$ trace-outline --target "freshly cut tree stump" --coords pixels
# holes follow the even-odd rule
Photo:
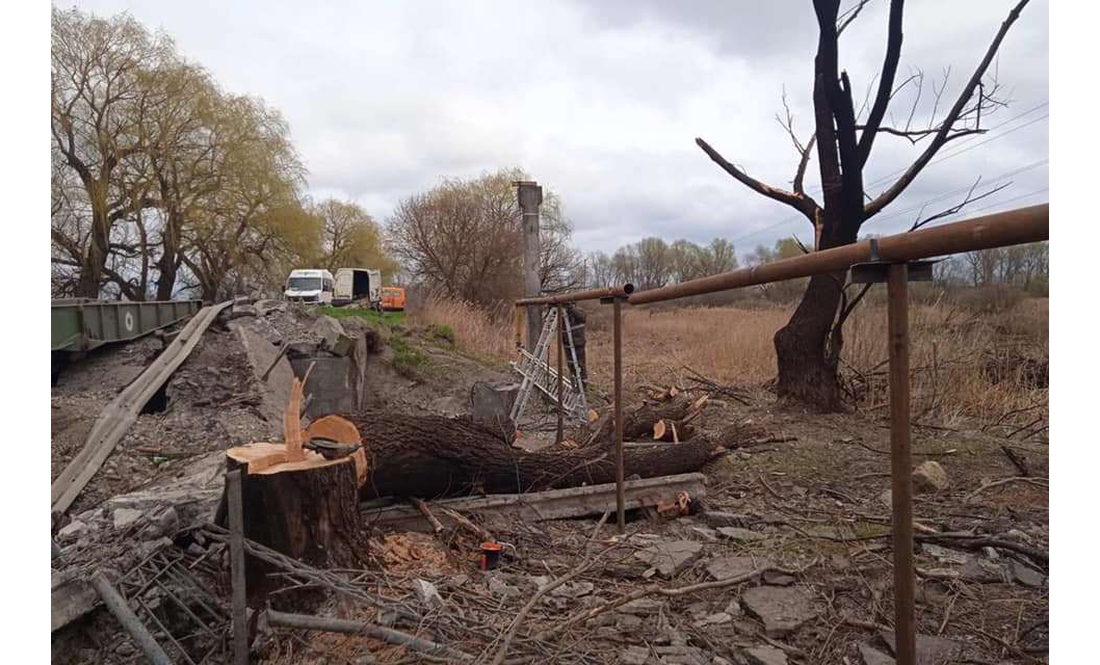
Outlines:
[[[295,379],[284,415],[284,443],[253,443],[227,450],[227,471],[240,470],[244,532],[245,537],[295,559],[319,568],[359,568],[365,564],[369,546],[358,507],[358,490],[366,476],[366,457],[361,448],[350,454],[335,452],[332,460],[304,446],[314,439],[326,439],[334,451],[342,443],[348,451],[361,443],[360,435],[352,423],[335,416],[320,418],[304,431],[299,427],[303,382]],[[267,577],[272,568],[264,562],[249,558],[246,565],[246,583],[250,596],[263,596],[277,583]]]
[[[331,461],[312,451],[304,451],[303,460],[285,462],[286,446],[280,443],[255,443],[227,450],[227,468],[242,470],[242,499],[245,537],[317,568],[360,568],[366,563],[368,547],[367,538],[358,508],[358,483],[355,464],[351,456]],[[250,597],[255,592],[263,596],[273,585],[264,577],[273,570],[262,561],[249,558],[247,565],[247,584]]]
[[[360,491],[364,498],[395,496],[431,498],[480,491],[487,493],[515,493],[614,482],[615,468],[613,442],[572,449],[556,448],[547,451],[529,452],[512,447],[511,442],[499,429],[465,417],[451,418],[432,415],[405,415],[383,410],[372,410],[346,416],[363,434],[368,457],[367,478]],[[724,450],[708,440],[696,439],[678,445],[626,450],[624,457],[625,476],[638,475],[644,478],[683,473],[697,470]]]

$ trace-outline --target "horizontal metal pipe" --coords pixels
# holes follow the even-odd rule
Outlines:
[[[579,301],[615,297],[626,297],[634,292],[634,286],[629,283],[611,287],[582,290],[547,296],[520,299],[515,301],[515,306],[553,304],[562,304]]]
[[[1047,240],[1049,236],[1049,203],[987,215],[968,220],[875,239],[877,246],[877,258],[872,256],[872,241],[869,240],[703,278],[666,287],[638,292],[629,296],[628,302],[633,305],[650,303],[791,279],[846,270],[854,264],[876,260],[884,262],[901,262],[957,253]]]

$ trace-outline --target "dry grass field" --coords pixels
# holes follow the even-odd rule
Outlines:
[[[943,297],[912,304],[910,315],[913,417],[952,427],[968,422],[1002,435],[1013,433],[1017,437],[1044,436],[1047,419],[1048,299],[1023,299],[995,311]],[[776,364],[772,336],[789,318],[793,305],[752,306],[632,308],[624,309],[624,384],[629,390],[646,384],[663,385],[688,383],[693,370],[720,384],[750,388],[766,387],[774,380]],[[846,327],[842,377],[852,402],[859,410],[878,411],[888,403],[886,313],[884,303],[872,301],[858,308]],[[506,361],[513,358],[513,324],[509,307],[488,313],[469,304],[428,296],[414,318],[426,324],[450,325],[461,348],[480,358]],[[588,367],[597,390],[609,390],[612,366],[610,309],[592,303],[587,306]]]

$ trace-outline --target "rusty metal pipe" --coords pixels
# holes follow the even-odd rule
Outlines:
[[[616,445],[616,509],[618,533],[623,534],[625,530],[624,454],[623,435],[622,388],[622,336],[621,313],[622,298],[616,297],[613,302],[613,353],[614,375],[614,414]]]
[[[896,654],[898,665],[914,665],[916,661],[915,642],[915,588],[912,471],[912,459],[910,435],[910,401],[908,307],[908,267],[903,262],[889,265],[887,282],[888,300],[889,374],[890,384],[892,509]]]
[[[625,284],[604,288],[599,288],[574,291],[553,295],[519,299],[514,302],[515,306],[552,304],[561,304],[586,300],[596,300],[606,298],[622,298],[634,293],[635,288],[633,284],[625,283]]]
[[[633,293],[628,299],[629,304],[637,305],[791,279],[846,270],[853,264],[872,261],[901,262],[956,253],[1046,240],[1049,236],[1049,203],[978,217],[973,219],[865,241],[698,279],[666,287]],[[872,248],[872,242],[877,246],[877,254]]]
[[[557,344],[557,371],[558,375],[557,386],[557,428],[556,443],[560,444],[563,439],[563,385],[564,381],[563,372],[563,352],[562,333],[563,329],[565,312],[563,306],[556,304],[558,325],[556,330]]]

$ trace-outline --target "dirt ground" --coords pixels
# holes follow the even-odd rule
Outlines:
[[[494,538],[514,546],[498,571],[478,569],[479,539],[457,528],[440,534],[371,532],[376,566],[363,571],[337,571],[358,588],[391,598],[420,617],[413,625],[363,604],[332,596],[316,613],[387,624],[493,663],[507,641],[505,662],[646,663],[876,663],[891,650],[882,633],[893,624],[889,488],[889,430],[884,409],[823,416],[778,406],[774,394],[756,384],[692,390],[712,395],[696,424],[701,434],[715,436],[733,426],[746,435],[706,469],[707,493],[687,517],[657,518],[631,512],[624,536],[593,518],[495,526]],[[1046,663],[1049,606],[1046,553],[1049,549],[1046,439],[1024,443],[982,431],[982,424],[952,421],[951,427],[928,421],[913,429],[914,462],[935,461],[946,473],[947,487],[916,495],[917,624],[927,662]],[[73,507],[73,516],[95,510],[108,498],[182,475],[190,459],[268,435],[271,425],[257,409],[246,359],[230,332],[212,331],[169,384],[167,411],[143,415]],[[473,382],[511,380],[507,367],[471,357],[432,329],[413,322],[380,329],[385,346],[369,367],[368,402],[408,413],[465,414]],[[53,475],[78,450],[97,411],[151,359],[158,346],[148,339],[94,357],[69,369],[53,392]],[[360,636],[261,627],[253,648],[254,663],[397,663],[431,661],[413,651]],[[120,663],[141,662],[128,640],[101,610],[54,637],[55,662]],[[203,565],[214,563],[209,584],[228,593],[227,559],[208,543]],[[651,552],[680,547],[688,554],[673,570],[657,571]],[[744,581],[721,583],[723,570],[749,574]],[[636,405],[646,392],[637,384],[627,393]],[[430,584],[439,596],[425,595],[417,580]],[[784,602],[777,615],[765,607],[768,602]],[[636,379],[638,384],[664,381],[656,375]],[[1009,448],[1028,472],[1009,459]],[[343,322],[350,332],[364,324]],[[619,605],[629,594],[644,596]]]

